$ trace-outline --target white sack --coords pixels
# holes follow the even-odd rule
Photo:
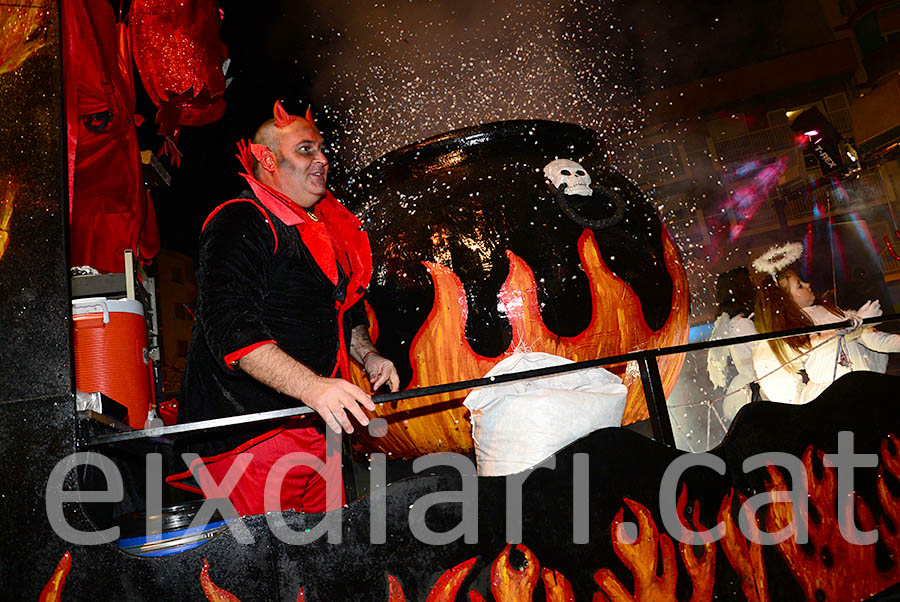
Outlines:
[[[467,396],[464,405],[470,410],[478,476],[500,476],[517,473],[536,465],[570,443],[601,427],[620,426],[625,409],[627,390],[620,378],[602,368],[592,368],[562,374],[478,389]],[[487,372],[486,377],[572,363],[569,359],[545,353],[532,352],[511,355]]]

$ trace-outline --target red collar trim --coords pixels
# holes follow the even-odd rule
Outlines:
[[[337,265],[333,243],[350,258],[352,276],[346,303],[350,305],[357,300],[368,284],[371,274],[371,254],[368,238],[359,219],[347,209],[328,191],[314,207],[312,212],[319,221],[310,219],[307,211],[294,203],[285,195],[263,184],[252,176],[253,157],[247,141],[241,140],[238,144],[238,158],[246,172],[240,174],[250,185],[258,199],[274,216],[289,226],[296,226],[304,242],[322,271],[333,283],[337,283]]]
[[[296,226],[309,225],[323,222],[327,223],[337,221],[347,222],[350,228],[361,228],[361,223],[358,218],[341,205],[329,191],[319,200],[310,212],[292,202],[283,194],[260,182],[251,176],[241,173],[250,185],[258,200],[281,221],[289,226]],[[309,218],[310,214],[315,215],[316,220]]]
[[[296,226],[307,222],[308,218],[305,217],[306,211],[298,206],[281,193],[263,184],[251,176],[242,173],[241,175],[246,179],[258,200],[273,214],[284,223],[289,226]]]

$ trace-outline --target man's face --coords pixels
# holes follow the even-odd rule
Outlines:
[[[309,209],[325,195],[328,169],[328,161],[323,153],[324,147],[323,139],[315,126],[304,119],[298,118],[287,126],[278,129],[280,158],[271,176],[273,186],[300,206]]]

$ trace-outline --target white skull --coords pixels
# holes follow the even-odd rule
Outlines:
[[[558,159],[551,162],[544,167],[544,176],[558,189],[562,183],[568,184],[565,190],[565,195],[572,195],[591,196],[593,192],[590,187],[591,179],[587,172],[579,163],[566,159]]]

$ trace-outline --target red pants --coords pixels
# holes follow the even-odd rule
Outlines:
[[[228,496],[240,516],[290,509],[310,513],[326,512],[341,507],[344,502],[340,449],[335,449],[329,458],[326,452],[326,439],[313,427],[294,427],[290,421],[286,427],[277,429],[248,442],[229,452],[210,458],[202,458],[206,471],[193,469],[207,497],[217,483],[222,485],[227,473],[235,464],[246,465],[245,469]],[[281,506],[265,508],[265,491],[271,471],[274,479],[283,477],[278,497]],[[299,457],[285,457],[295,452],[306,452],[325,465],[317,470],[310,466],[296,464],[304,460]],[[277,481],[269,483],[270,488],[277,486]]]

